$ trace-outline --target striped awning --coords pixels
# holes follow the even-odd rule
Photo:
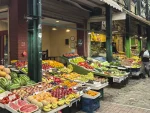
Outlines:
[[[142,22],[150,26],[150,21],[147,20],[140,16],[136,15],[133,13],[129,11],[124,8],[123,7],[123,12],[124,12],[130,16],[140,21],[141,22]]]
[[[100,1],[105,3],[109,5],[118,10],[122,11],[123,10],[121,6],[116,2],[112,0],[100,0]]]

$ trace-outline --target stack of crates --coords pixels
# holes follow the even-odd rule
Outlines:
[[[81,104],[82,102],[82,111],[86,112],[87,113],[94,113],[94,111],[98,109],[99,107],[100,109],[100,96],[95,99],[88,98],[82,97],[81,102],[82,100]]]

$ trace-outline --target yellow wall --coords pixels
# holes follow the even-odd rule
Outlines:
[[[0,21],[0,31],[8,30],[8,26],[6,22],[4,22]]]
[[[56,32],[55,30],[54,32],[50,26],[48,26],[44,25],[43,28],[43,32],[42,30],[43,35],[42,40],[42,49],[43,51],[48,49],[49,53],[49,56],[60,56],[64,54],[65,53],[71,52],[72,49],[70,48],[71,40],[70,42],[70,37],[73,36],[76,38],[77,38],[77,31],[72,29],[69,30],[71,30],[70,32],[66,32],[66,29],[62,28],[57,28]],[[69,45],[65,45],[65,39],[69,39]],[[72,25],[72,27],[76,27],[76,25]]]

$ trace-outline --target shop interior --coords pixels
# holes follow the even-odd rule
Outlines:
[[[77,35],[76,24],[74,23],[64,21],[50,18],[44,18],[42,21],[43,28],[42,31],[43,38],[42,39],[42,49],[43,53],[46,53],[50,60],[51,59],[53,58],[56,59],[60,56],[61,56],[65,53],[69,53],[73,52],[75,53],[77,52],[76,45],[77,39]]]
[[[8,34],[8,21],[6,20],[8,20],[7,16],[8,16],[7,8],[2,8],[4,9],[0,9],[0,64],[1,64],[5,63],[3,62],[8,63],[9,59],[9,46],[8,39],[9,41]]]

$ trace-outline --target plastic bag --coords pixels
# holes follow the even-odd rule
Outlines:
[[[149,58],[149,52],[150,51],[146,50],[143,55],[143,57]]]

